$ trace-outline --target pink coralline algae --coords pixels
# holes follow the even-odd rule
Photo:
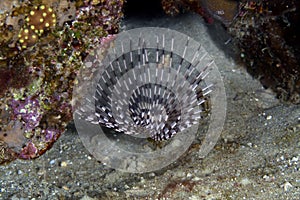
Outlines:
[[[43,135],[45,135],[45,141],[48,142],[52,141],[56,141],[59,136],[60,135],[56,133],[59,133],[59,131],[55,129],[45,129],[47,130],[42,130]]]
[[[39,125],[39,123],[42,118],[42,113],[39,102],[37,99],[27,97],[25,100],[12,100],[11,104],[11,108],[13,109],[14,118],[17,119],[21,119],[24,124],[25,130],[26,131],[30,131]]]
[[[37,148],[35,146],[32,142],[29,142],[22,150],[19,156],[20,158],[25,159],[30,159],[36,157],[37,152]]]

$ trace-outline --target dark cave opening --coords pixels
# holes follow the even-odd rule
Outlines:
[[[164,12],[161,5],[161,0],[127,0],[124,7],[124,16],[125,18],[134,17],[143,17],[141,18],[148,17],[159,16],[164,15]]]

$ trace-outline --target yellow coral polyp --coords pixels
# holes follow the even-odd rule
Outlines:
[[[40,35],[46,31],[43,29],[48,29],[51,27],[55,27],[56,25],[56,16],[54,12],[53,14],[53,9],[51,8],[46,8],[46,6],[44,5],[40,5],[39,7],[35,7],[33,11],[32,9],[27,16],[25,21],[27,22],[27,26],[32,27],[30,26],[34,26],[36,31],[35,32]],[[44,30],[42,31],[39,30]]]
[[[35,44],[38,38],[36,34],[33,30],[29,29],[23,29],[23,27],[20,31],[20,33],[18,35],[19,40],[18,40],[20,44],[22,44],[21,48],[26,48]]]
[[[22,44],[21,48],[26,48],[35,44],[38,39],[46,30],[50,30],[50,28],[55,27],[57,22],[56,18],[56,14],[54,13],[52,8],[48,8],[44,5],[39,5],[41,6],[36,6],[31,10],[29,12],[26,16],[25,21],[26,22],[24,26],[20,31],[18,35],[19,40],[18,40],[20,44]]]

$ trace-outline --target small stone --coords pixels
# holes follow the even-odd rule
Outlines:
[[[65,167],[69,164],[65,161],[62,161],[60,165],[61,167]]]
[[[268,175],[265,175],[262,177],[266,182],[270,182],[276,179],[274,178],[276,177]]]
[[[199,181],[201,179],[199,177],[195,177],[191,180],[194,181]]]
[[[95,200],[95,198],[90,197],[86,195],[84,196],[79,200]]]
[[[62,186],[63,189],[67,191],[70,189],[66,186]]]
[[[155,177],[155,172],[154,174],[153,172],[149,174],[149,177]]]
[[[189,200],[199,200],[199,197],[195,195],[191,195],[193,196],[189,197]]]
[[[244,178],[239,182],[244,186],[249,184],[252,182],[246,177]]]
[[[179,171],[175,173],[175,176],[178,177],[185,177],[186,176],[185,172],[181,171]]]
[[[267,120],[271,120],[272,118],[272,116],[270,115],[266,117]]]
[[[207,175],[212,173],[213,171],[213,169],[211,168],[205,168],[202,170],[202,174],[203,174]]]
[[[288,192],[292,187],[293,189],[293,185],[291,183],[287,182],[285,182],[282,186],[285,192]]]
[[[299,158],[297,157],[293,157],[292,160],[292,162],[298,162]]]
[[[41,176],[45,174],[46,172],[47,171],[43,168],[44,169],[40,169],[37,173],[40,177]]]

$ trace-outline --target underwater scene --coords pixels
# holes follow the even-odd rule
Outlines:
[[[27,200],[39,199],[62,200],[93,200],[120,199],[171,200],[288,199],[300,199],[300,2],[295,0],[88,0],[0,0],[0,199]]]

